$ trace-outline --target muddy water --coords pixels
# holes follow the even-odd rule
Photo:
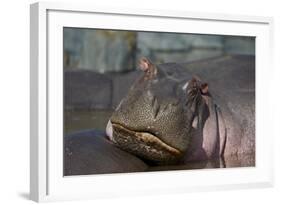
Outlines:
[[[113,110],[97,110],[93,111],[64,111],[64,130],[66,135],[78,131],[90,129],[105,130],[107,122],[111,115]],[[172,170],[180,170],[199,169],[218,168],[241,167],[255,167],[255,154],[250,154],[250,155],[225,157],[224,159],[217,159],[205,161],[195,162],[189,162],[183,165],[169,166],[161,166],[151,167],[148,171]]]

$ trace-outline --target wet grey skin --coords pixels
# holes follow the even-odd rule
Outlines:
[[[146,171],[148,167],[144,162],[137,157],[116,147],[109,141],[104,137],[105,133],[103,131],[93,130],[85,130],[66,135],[64,138],[64,176],[78,175],[101,174],[120,173],[131,172],[135,172]]]
[[[111,141],[120,148],[143,159],[162,164],[168,164],[180,161],[186,154],[190,146],[192,139],[192,125],[196,115],[198,114],[198,107],[205,105],[201,94],[204,94],[204,89],[206,85],[199,80],[187,73],[183,76],[173,76],[173,74],[168,72],[166,68],[152,64],[148,59],[144,58],[140,60],[140,67],[143,72],[142,76],[133,84],[125,98],[120,103],[114,112],[108,123],[106,131]],[[176,64],[171,65],[175,69]]]

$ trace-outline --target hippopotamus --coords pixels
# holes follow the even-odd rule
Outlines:
[[[75,132],[66,136],[64,140],[64,175],[82,175],[97,174],[116,173],[133,172],[146,171],[148,167],[147,164],[137,157],[126,152],[121,150],[112,144],[105,136],[105,132],[92,129],[90,130],[86,130]]]
[[[158,164],[171,164],[183,162],[203,160],[246,154],[254,152],[254,145],[247,148],[241,142],[245,139],[251,140],[254,136],[244,136],[254,134],[253,126],[253,116],[247,116],[247,112],[241,115],[243,119],[237,119],[235,112],[240,113],[248,110],[244,108],[237,110],[230,110],[235,108],[230,99],[221,100],[225,97],[210,89],[208,83],[203,80],[198,76],[191,73],[181,65],[174,63],[156,65],[146,58],[142,58],[138,64],[143,73],[130,88],[128,93],[122,100],[113,113],[107,125],[106,132],[110,140],[119,148],[136,156],[147,161]],[[236,90],[227,90],[227,92],[235,92]],[[179,75],[174,71],[181,70]],[[251,124],[251,126],[243,126],[243,124]]]
[[[139,64],[140,71],[139,75],[129,89],[127,93],[113,112],[104,131],[86,130],[78,132],[65,136],[64,145],[64,175],[72,175],[131,172],[216,167],[255,166],[255,82],[254,57],[245,56],[224,56],[224,57],[183,64],[173,63],[155,64],[146,58],[140,59]]]

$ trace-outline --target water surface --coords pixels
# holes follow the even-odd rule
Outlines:
[[[64,128],[65,134],[69,134],[73,132],[89,129],[105,130],[108,121],[112,114],[113,110],[95,110],[91,111],[65,111],[64,114]]]

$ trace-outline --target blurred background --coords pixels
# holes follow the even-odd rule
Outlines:
[[[152,32],[119,31],[94,29],[64,28],[63,35],[64,75],[64,101],[65,129],[66,133],[84,129],[89,129],[93,128],[103,130],[113,110],[119,103],[126,94],[130,86],[140,74],[137,68],[137,63],[139,58],[145,56],[156,64],[170,62],[174,62],[182,64],[186,64],[190,62],[230,55],[240,55],[255,56],[255,38],[251,37],[216,35],[187,34]]]
[[[139,57],[145,56],[148,57],[155,63],[173,62],[182,63],[230,54],[255,55],[255,38],[251,37],[216,35],[185,34],[152,32],[138,32],[122,31],[104,30],[90,29],[68,28],[64,28],[64,63],[65,69],[82,69],[94,71],[99,73],[114,72],[121,72],[133,70]]]

